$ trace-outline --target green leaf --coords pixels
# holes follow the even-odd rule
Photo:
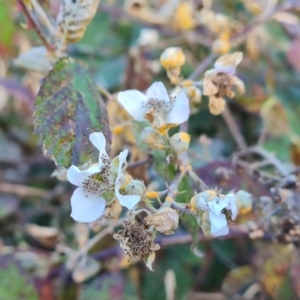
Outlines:
[[[195,255],[201,255],[198,251],[197,249],[198,245],[198,241],[199,229],[200,227],[196,218],[194,215],[182,214],[180,217],[181,220],[190,234],[191,234],[193,238],[193,242],[191,248]],[[191,198],[193,197],[193,193],[189,180],[187,176],[185,176],[180,183],[178,189],[180,193],[176,196],[176,200],[177,202],[186,203],[190,202]]]
[[[35,101],[35,132],[41,135],[41,139],[45,146],[49,154],[52,154],[56,160],[58,166],[67,167],[73,164],[80,166],[90,161],[94,162],[97,160],[98,150],[89,142],[89,133],[102,131],[110,145],[110,131],[108,125],[108,118],[106,109],[103,100],[86,68],[69,58],[63,58],[56,63],[53,69],[44,79]]]
[[[1,266],[0,271],[0,290],[1,300],[19,300],[23,299],[30,300],[38,300],[38,296],[35,288],[33,284],[30,280],[28,274],[24,273],[25,274],[21,273],[17,265],[12,262],[8,257],[2,256],[0,263]]]

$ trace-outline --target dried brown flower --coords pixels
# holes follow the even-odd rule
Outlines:
[[[209,97],[209,104],[210,112],[215,115],[220,114],[224,110],[226,102],[224,101],[223,97],[227,96],[231,98],[235,96],[234,87],[236,88],[237,92],[241,93],[241,94],[245,92],[244,82],[238,78],[235,74],[235,69],[242,59],[243,56],[241,52],[237,52],[233,54],[228,54],[221,57],[216,61],[214,65],[214,69],[209,70],[205,73],[203,81],[203,94]]]
[[[122,249],[129,260],[137,258],[145,260],[149,269],[152,270],[152,264],[154,260],[155,256],[154,251],[160,250],[160,246],[154,242],[154,237],[153,232],[150,231],[148,226],[142,217],[137,216],[123,223],[123,229],[118,231],[118,233],[113,235],[114,239],[118,240]]]
[[[163,207],[156,213],[145,218],[148,225],[153,226],[154,226],[156,230],[163,233],[167,235],[172,234],[177,227],[178,227],[179,217],[178,212],[171,208],[167,207]]]
[[[296,247],[300,247],[300,221],[293,217],[286,217],[280,221],[279,227],[279,231],[276,235],[276,239],[280,242],[285,243],[291,243],[295,245]]]

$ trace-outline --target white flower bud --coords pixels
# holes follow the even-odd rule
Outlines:
[[[168,70],[173,69],[180,69],[181,67],[185,62],[185,56],[181,48],[177,47],[168,47],[170,48],[166,48],[160,57],[160,61],[163,67]]]
[[[171,137],[170,140],[171,147],[176,153],[180,153],[185,151],[189,148],[190,140],[190,135],[184,132],[179,132]]]
[[[245,214],[251,211],[252,209],[252,205],[253,201],[252,194],[249,193],[243,190],[239,190],[239,191],[235,193],[238,209],[241,214]]]
[[[129,183],[124,187],[125,194],[132,195],[136,195],[143,196],[145,194],[146,190],[146,188],[143,182],[142,181],[133,179],[134,180],[129,181]]]
[[[146,220],[147,224],[151,226],[154,226],[156,230],[163,233],[167,235],[172,234],[177,227],[178,227],[179,219],[179,215],[177,211],[169,207],[162,207],[162,208],[158,210],[158,212],[154,214],[147,217]]]

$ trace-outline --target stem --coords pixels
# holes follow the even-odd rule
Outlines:
[[[8,193],[11,194],[15,194],[22,197],[29,197],[27,196],[34,197],[46,197],[49,193],[49,191],[43,189],[32,187],[21,185],[3,182],[1,183],[0,184],[0,192]]]
[[[103,87],[99,85],[97,85],[97,88],[99,92],[109,100],[112,100],[113,99],[113,95],[110,93]]]
[[[193,215],[193,214],[188,207],[188,205],[179,203],[174,201],[171,204],[171,206],[172,208],[181,212],[189,215]]]
[[[282,176],[287,176],[289,173],[285,165],[274,155],[268,151],[263,148],[259,146],[253,146],[255,147],[251,147],[242,151],[237,155],[242,156],[244,156],[250,154],[256,153],[262,156],[263,157],[271,164],[277,169]]]
[[[228,109],[228,105],[227,104],[222,114],[222,116],[228,127],[228,128],[237,144],[240,150],[244,150],[247,149],[247,145],[244,138],[241,133],[238,126],[235,121],[233,116],[229,108]]]
[[[203,60],[202,60],[198,66],[188,78],[188,79],[192,80],[196,80],[205,70],[216,58],[218,54],[212,53],[208,56]]]
[[[169,190],[167,197],[167,198],[171,199],[170,200],[175,198],[177,191],[178,193],[178,187],[181,181],[187,172],[188,171],[188,167],[182,167],[180,173],[177,174],[171,183],[171,184],[168,190]]]
[[[134,162],[128,165],[127,168],[128,169],[136,168],[136,167],[149,163],[151,161],[151,157],[148,157],[144,159],[139,161]]]
[[[208,190],[209,188],[201,178],[196,174],[194,170],[190,169],[192,170],[188,170],[188,173],[191,179],[197,183],[201,189],[201,190],[205,191],[203,190]]]
[[[18,0],[18,2],[22,8],[26,16],[29,21],[40,38],[45,47],[50,51],[52,51],[56,48],[52,44],[44,34],[40,26],[33,16],[27,6],[25,5],[24,0]]]
[[[193,237],[189,234],[178,235],[174,234],[173,236],[165,237],[164,236],[156,239],[155,242],[159,243],[161,247],[166,247],[174,245],[190,243],[193,242]],[[238,226],[234,225],[235,226],[229,226],[230,230],[230,232],[226,235],[217,238],[219,239],[217,240],[232,239],[240,237],[248,237],[248,231],[246,227],[242,226]],[[198,238],[198,242],[205,241],[210,241],[215,239],[215,238],[208,236],[204,235],[203,233],[199,233]]]
[[[79,250],[73,253],[70,258],[71,261],[77,261],[82,255],[86,255],[89,251],[91,249],[103,238],[108,234],[112,233],[115,227],[122,225],[123,221],[127,220],[127,218],[122,218],[118,220],[105,228],[87,242],[85,246],[84,246]]]

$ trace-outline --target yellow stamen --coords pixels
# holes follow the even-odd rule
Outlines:
[[[149,191],[145,193],[146,197],[149,198],[158,198],[159,197],[159,193],[155,191]]]
[[[119,134],[123,132],[124,131],[124,127],[120,126],[116,126],[112,128],[112,133],[115,134]]]

